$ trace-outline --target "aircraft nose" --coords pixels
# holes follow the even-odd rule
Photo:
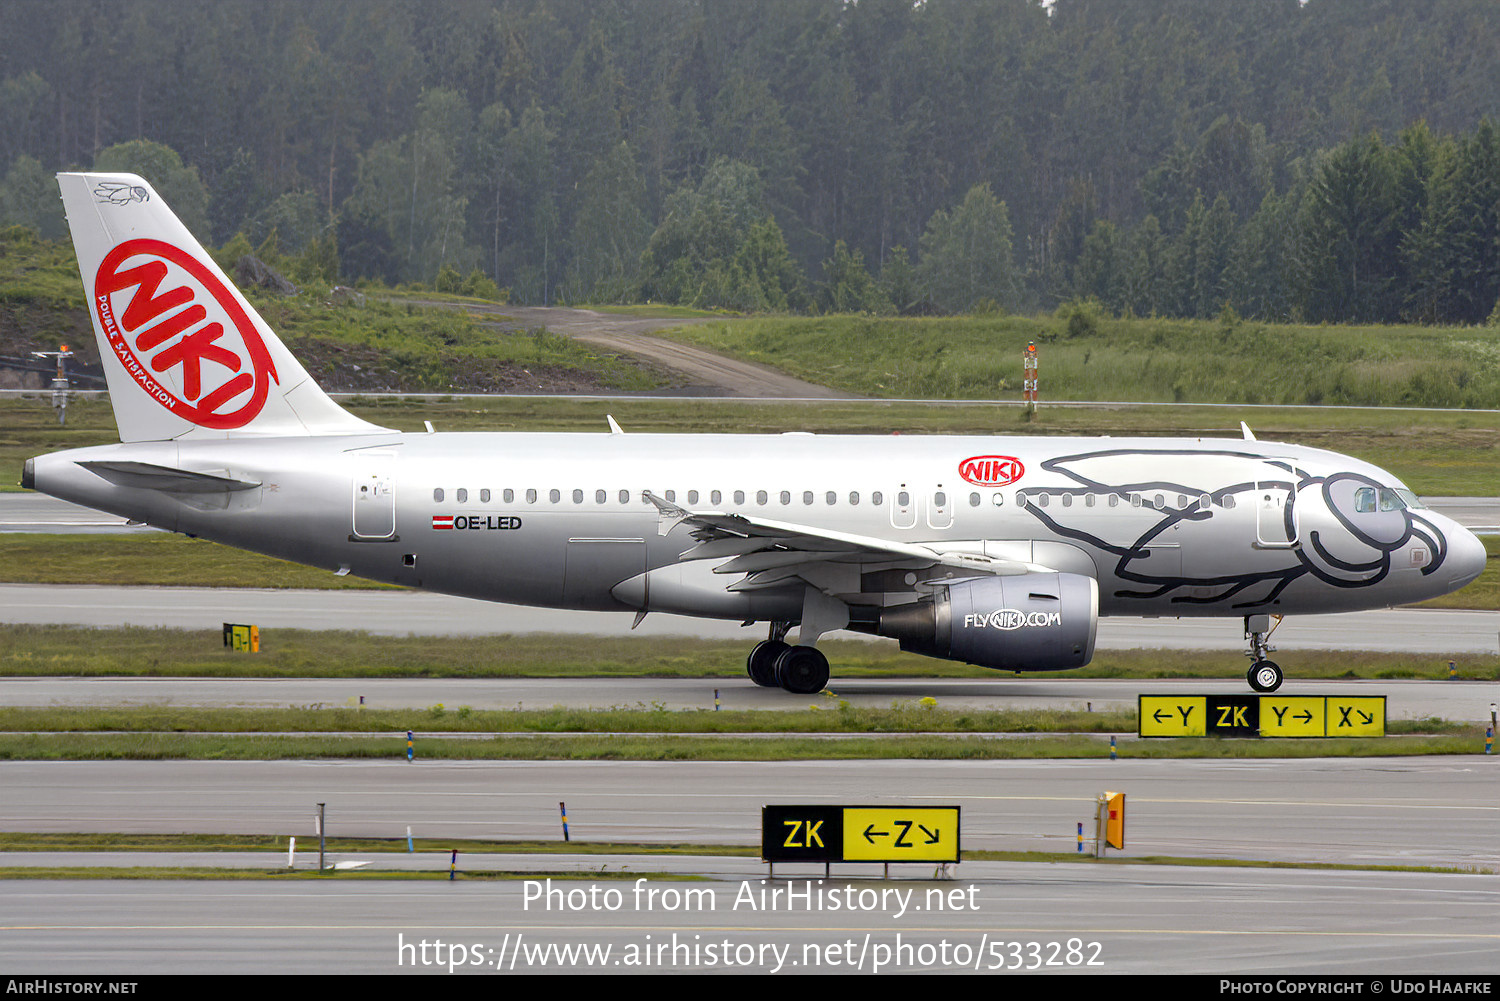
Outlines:
[[[1481,540],[1470,531],[1462,526],[1454,525],[1448,534],[1449,556],[1454,575],[1450,585],[1452,590],[1456,590],[1467,585],[1479,576],[1486,566],[1487,552]]]

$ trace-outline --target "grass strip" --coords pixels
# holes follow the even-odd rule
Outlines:
[[[25,624],[0,626],[0,675],[20,677],[71,677],[494,678],[632,677],[717,679],[744,684],[747,648],[762,635],[748,629],[743,640],[708,640],[676,637],[588,636],[541,634],[482,636],[383,636],[357,631],[262,628],[259,654],[238,653],[224,648],[221,631],[131,627],[115,629]],[[901,653],[893,644],[831,640],[820,644],[833,666],[832,691],[837,695],[840,679],[912,677],[928,679],[969,678],[1001,682],[1027,679],[1181,679],[1244,678],[1244,659],[1224,651],[1099,650],[1090,666],[1056,675],[1018,675]],[[1500,680],[1500,665],[1492,655],[1476,654],[1451,656],[1363,651],[1302,651],[1279,660],[1289,680],[1446,680],[1451,659],[1464,680]],[[348,704],[358,703],[358,686],[350,684]],[[712,707],[712,688],[703,689],[704,707]],[[1238,622],[1225,621],[1225,629],[1237,636]],[[809,695],[807,704],[834,705]]]
[[[1102,737],[1071,735],[1030,737],[926,736],[897,740],[877,738],[826,740],[789,735],[779,740],[721,737],[603,735],[558,737],[498,737],[487,739],[422,738],[417,747],[417,762],[462,760],[684,761],[876,760],[1001,760],[1105,757],[1112,750]],[[254,736],[143,733],[139,734],[0,734],[0,760],[267,760],[328,759],[405,760],[405,735],[380,737]],[[1459,734],[1399,736],[1362,739],[1247,739],[1201,738],[1123,742],[1116,751],[1121,758],[1212,758],[1263,759],[1481,754],[1484,741],[1482,729],[1472,725]]]
[[[735,357],[772,365],[806,380],[868,396],[970,399],[1019,396],[1023,380],[1021,351],[1030,340],[1039,344],[1044,399],[1404,406],[1500,407],[1500,376],[1492,366],[1500,336],[1494,328],[1381,325],[1274,324],[1265,322],[1092,316],[1080,325],[1063,316],[958,316],[927,318],[826,315],[730,318],[668,330],[664,335]],[[1300,377],[1292,381],[1263,361],[1268,358],[1298,359]]]
[[[0,867],[0,879],[21,880],[109,880],[122,879],[145,880],[212,880],[235,881],[263,879],[292,880],[362,879],[449,881],[448,871],[328,869],[261,869],[198,867]],[[633,870],[629,872],[563,870],[543,871],[459,870],[456,877],[465,880],[499,880],[510,881],[548,878],[570,880],[636,880],[648,875],[654,881],[704,881],[707,877],[687,874]]]
[[[332,879],[449,880],[447,870],[317,869],[124,866],[0,866],[0,879],[71,880],[104,879],[175,880]],[[1494,871],[1485,867],[1301,862],[1249,859],[1117,855],[1098,857],[1089,854],[964,850],[962,862],[994,861],[1033,864],[1146,865],[1215,868],[1433,873],[1463,875],[1488,874]],[[474,870],[458,869],[457,879],[517,880],[552,879],[565,881],[636,880],[647,876],[653,881],[707,881],[709,877],[686,873],[655,872],[637,867],[628,870]],[[739,855],[759,858],[759,849],[747,846]],[[862,875],[841,873],[838,878],[854,880]],[[613,854],[642,854],[649,857],[649,853],[622,852]],[[961,867],[955,875],[964,876]],[[842,866],[862,863],[837,863]],[[697,855],[717,853],[691,852]]]
[[[1095,712],[1043,709],[991,710],[946,710],[923,702],[907,702],[889,708],[859,707],[840,701],[835,710],[638,710],[626,709],[470,710],[466,706],[453,713],[438,705],[425,710],[295,707],[283,709],[160,707],[0,707],[0,733],[195,733],[208,735],[286,733],[370,734],[384,736],[414,732],[468,733],[502,738],[519,732],[573,738],[586,733],[700,736],[710,734],[864,734],[911,735],[1089,733],[1102,735],[1137,732],[1136,712]],[[1458,735],[1468,733],[1473,725],[1429,718],[1388,722],[1389,735]]]
[[[0,832],[0,852],[66,852],[130,851],[145,852],[248,851],[286,852],[287,838],[281,835],[207,834],[169,833]],[[417,852],[446,852],[456,849],[462,854],[491,854],[672,855],[759,856],[756,846],[719,844],[562,841],[414,838],[412,843]],[[331,837],[324,840],[329,853],[408,853],[405,838],[365,838]]]
[[[389,734],[411,730],[495,734],[526,732],[567,734],[636,732],[645,734],[824,733],[858,734],[1087,732],[1116,733],[1136,730],[1136,713],[1041,710],[946,710],[914,702],[887,708],[856,707],[841,701],[835,710],[645,710],[624,709],[472,710],[464,706],[453,712],[439,705],[420,710],[300,707],[263,709],[172,707],[0,707],[0,732],[174,732],[178,733],[319,732]]]

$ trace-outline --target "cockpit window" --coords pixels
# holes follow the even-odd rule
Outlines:
[[[1388,488],[1362,487],[1354,492],[1354,509],[1356,513],[1369,513],[1398,511],[1410,507],[1420,507],[1420,503],[1410,491]]]
[[[1415,494],[1408,490],[1398,488],[1394,491],[1404,503],[1406,508],[1416,510],[1422,510],[1426,507]]]

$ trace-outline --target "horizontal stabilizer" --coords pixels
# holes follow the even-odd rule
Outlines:
[[[106,480],[120,486],[177,493],[196,494],[234,492],[248,490],[261,486],[259,482],[247,481],[135,461],[83,461],[78,464]]]

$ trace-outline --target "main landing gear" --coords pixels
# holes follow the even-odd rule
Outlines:
[[[1280,623],[1282,617],[1277,615],[1275,627],[1271,624],[1269,615],[1245,616],[1245,634],[1250,646],[1246,653],[1253,661],[1245,677],[1253,690],[1260,693],[1275,692],[1280,686],[1284,678],[1281,668],[1266,657],[1276,649],[1268,644],[1269,636]]]
[[[826,657],[814,647],[809,645],[792,646],[783,641],[791,623],[771,622],[769,639],[756,645],[747,658],[747,673],[754,683],[763,687],[780,687],[793,694],[816,694],[826,687],[829,677],[829,666]]]

